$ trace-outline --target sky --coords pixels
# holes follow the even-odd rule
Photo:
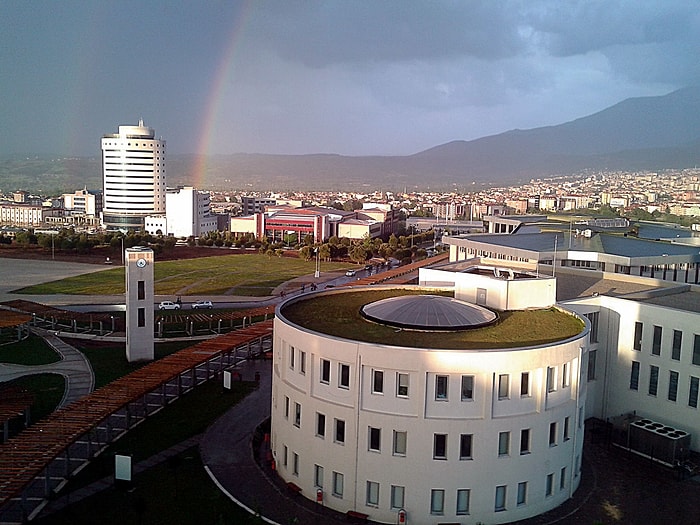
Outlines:
[[[167,142],[168,153],[234,154],[238,153],[378,155],[408,155],[454,140],[470,140],[511,130],[559,124],[591,114],[631,97],[662,95],[700,82],[700,11],[697,0],[463,0],[459,1],[237,0],[81,0],[1,0],[0,5],[0,154],[48,154],[66,156],[99,156],[101,135],[116,132],[119,125],[136,125],[140,118]]]

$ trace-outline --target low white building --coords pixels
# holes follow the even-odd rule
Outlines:
[[[153,235],[159,233],[177,237],[198,237],[203,234],[217,230],[217,220],[210,210],[210,194],[205,191],[196,190],[192,187],[169,188],[166,192],[166,214],[149,216],[145,220],[145,230]]]

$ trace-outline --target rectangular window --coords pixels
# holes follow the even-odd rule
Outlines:
[[[321,413],[316,413],[316,435],[320,437],[325,437],[325,433],[326,419],[325,415]]]
[[[295,367],[295,354],[296,352],[294,347],[290,345],[289,350],[289,365],[290,369],[294,369]]]
[[[306,371],[306,352],[302,351],[300,351],[300,373],[305,375]]]
[[[301,406],[299,403],[295,403],[295,414],[294,425],[298,427],[300,426],[301,420]]]
[[[590,336],[589,338],[591,343],[598,343],[598,326],[599,312],[591,312],[585,315],[589,321],[591,326],[590,331]]]
[[[391,509],[401,509],[404,507],[404,503],[405,487],[403,486],[399,486],[391,485]]]
[[[546,386],[548,392],[554,392],[556,389],[556,371],[555,367],[547,367]]]
[[[683,335],[682,331],[674,330],[673,333],[673,340],[671,360],[672,359],[680,362],[681,356],[682,335]]]
[[[344,478],[342,473],[337,472],[333,472],[333,484],[332,493],[334,496],[342,498],[343,494],[344,487],[343,486],[344,482]]]
[[[444,515],[444,489],[431,489],[431,504],[430,511],[431,515]]]
[[[407,448],[407,432],[403,431],[398,431],[394,430],[393,435],[393,455],[405,456]]]
[[[145,300],[145,282],[146,281],[140,280],[138,281],[137,282],[137,299],[140,300]]]
[[[587,380],[590,381],[595,380],[596,376],[597,350],[590,350],[588,354]]]
[[[380,370],[373,370],[372,379],[372,393],[379,394],[383,393],[384,379],[384,372]]]
[[[409,393],[409,374],[403,373],[397,373],[397,396],[402,397],[407,397]]]
[[[675,402],[677,399],[678,383],[679,377],[679,373],[674,371],[670,371],[669,374],[668,400]]]
[[[366,492],[366,504],[369,506],[379,506],[379,483],[372,481],[367,481]]]
[[[472,459],[472,450],[473,434],[460,434],[460,460]]]
[[[290,399],[286,396],[285,395],[284,404],[284,415],[285,419],[288,419],[289,418],[290,406]]]
[[[138,327],[144,327],[146,326],[145,315],[145,308],[143,308],[139,307],[138,309],[137,307],[137,323]]]
[[[523,398],[529,396],[530,384],[530,376],[529,372],[522,372],[521,375],[520,390],[520,394]]]
[[[688,404],[690,407],[697,408],[698,406],[698,389],[700,380],[696,377],[691,376],[690,379],[689,397]]]
[[[526,454],[530,453],[530,429],[522,429],[520,435],[520,454]]]
[[[562,467],[560,473],[560,490],[564,490],[566,486],[566,471],[567,471],[566,467]]]
[[[314,468],[314,486],[318,488],[323,488],[323,479],[324,469],[323,467],[319,465],[315,465]]]
[[[448,376],[444,375],[437,375],[435,381],[435,400],[448,400]]]
[[[546,482],[545,495],[548,496],[552,496],[553,493],[553,489],[554,473],[549,473],[546,478]]]
[[[630,390],[638,390],[639,380],[640,363],[632,360],[630,379]]]
[[[555,446],[557,443],[557,423],[555,422],[551,422],[549,428],[549,441],[548,441],[550,446]]]
[[[286,445],[284,445],[283,450],[283,466],[286,468],[288,465],[288,449]]]
[[[570,382],[570,368],[569,363],[565,363],[563,364],[562,373],[562,388],[565,388],[569,386]]]
[[[468,401],[473,400],[474,376],[470,375],[463,375],[461,378],[461,401]]]
[[[469,514],[470,496],[470,489],[457,489],[456,511],[456,515],[465,515]]]
[[[345,443],[345,420],[335,419],[335,442],[340,443]]]
[[[496,486],[495,501],[494,509],[496,512],[505,511],[506,509],[505,503],[506,501],[506,485]]]
[[[505,399],[509,397],[509,374],[500,374],[498,377],[498,399]]]
[[[635,322],[635,328],[633,344],[633,349],[637,351],[641,351],[642,347],[643,322]]]
[[[293,475],[298,476],[299,472],[299,457],[297,453],[293,453]]]
[[[653,333],[652,352],[651,350],[652,355],[661,356],[662,331],[662,327],[654,325],[653,329]]]
[[[322,383],[329,384],[330,382],[330,377],[331,365],[330,361],[325,359],[321,359],[321,375],[320,380]]]
[[[434,446],[433,459],[443,459],[443,460],[447,458],[446,454],[447,446],[447,434],[434,434]]]
[[[658,390],[658,386],[659,366],[650,365],[650,372],[648,392],[649,395],[656,396]]]
[[[509,454],[510,436],[510,432],[499,432],[498,441],[498,456],[504,456]]]
[[[567,416],[564,418],[563,433],[563,440],[567,442],[570,438],[570,418],[571,417]]]
[[[339,386],[346,389],[349,388],[350,382],[350,366],[346,364],[339,364]]]
[[[694,342],[692,358],[692,364],[696,365],[700,365],[700,335],[695,334],[697,335],[694,335]]]
[[[517,490],[517,498],[516,505],[523,505],[526,503],[527,495],[527,482],[519,482]]]
[[[369,447],[368,445],[369,450],[379,452],[381,448],[381,429],[372,427],[369,427]]]

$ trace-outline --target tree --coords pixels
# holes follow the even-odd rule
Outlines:
[[[367,260],[368,254],[364,246],[360,245],[355,245],[349,253],[351,260],[359,264]]]

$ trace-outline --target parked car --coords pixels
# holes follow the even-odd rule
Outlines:
[[[161,301],[159,305],[159,310],[179,310],[181,307],[181,305],[175,302],[169,301]]]
[[[347,270],[345,274],[346,276],[351,277],[355,276],[356,274],[356,270]]]
[[[192,305],[192,309],[212,309],[213,307],[212,302],[208,300],[201,300],[194,302]]]

